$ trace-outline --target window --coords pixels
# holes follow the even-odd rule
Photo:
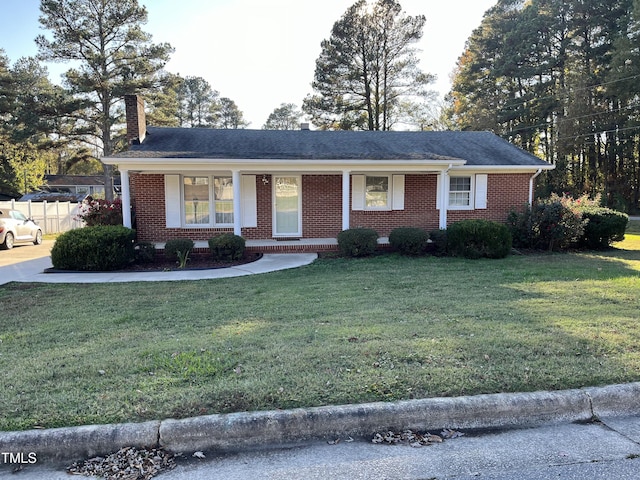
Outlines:
[[[18,210],[14,211],[11,211],[10,213],[13,218],[14,219],[19,221],[26,222],[27,221],[27,217],[20,211],[16,211]]]
[[[405,175],[401,174],[387,175],[373,175],[355,174],[351,175],[352,187],[352,191],[351,206],[353,211],[370,210],[374,211],[397,210],[404,210]]]
[[[208,226],[233,225],[234,221],[233,210],[233,188],[232,177],[228,176],[183,176],[184,225],[189,226]]]
[[[210,215],[209,210],[209,177],[183,177],[184,205],[185,225],[205,225],[209,224]]]
[[[389,208],[389,176],[366,176],[365,191],[365,209],[385,209]]]
[[[467,207],[471,206],[471,192],[472,186],[471,177],[450,177],[449,200],[449,207]]]
[[[233,190],[232,177],[214,177],[214,188],[215,210],[215,224],[234,224],[233,211]]]

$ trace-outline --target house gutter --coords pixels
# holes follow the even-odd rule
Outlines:
[[[537,170],[537,172],[530,178],[529,193],[529,205],[532,206],[533,202],[534,182],[535,179],[542,173],[543,169],[541,168]]]

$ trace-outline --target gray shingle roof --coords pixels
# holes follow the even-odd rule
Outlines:
[[[545,166],[547,163],[489,132],[381,132],[359,131],[318,131],[296,130],[287,131],[265,130],[230,130],[148,127],[148,133],[142,144],[131,146],[130,150],[114,156],[121,158],[171,158],[258,159],[291,160],[300,159],[323,160],[400,160],[431,160],[464,159],[468,166]]]

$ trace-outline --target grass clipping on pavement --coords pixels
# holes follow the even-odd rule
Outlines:
[[[413,258],[391,255],[362,259],[323,259],[299,269],[239,278],[188,282],[65,285],[12,283],[0,288],[1,317],[0,322],[0,431],[187,417],[205,414],[486,393],[575,388],[640,380],[640,330],[638,326],[638,293],[640,289],[640,235],[634,234],[610,251],[551,255],[511,256],[502,260],[471,260],[429,257]]]

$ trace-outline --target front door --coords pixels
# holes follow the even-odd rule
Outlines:
[[[275,237],[298,237],[302,235],[301,218],[301,176],[274,176],[273,181],[274,210],[273,214],[274,222],[273,228]]]

